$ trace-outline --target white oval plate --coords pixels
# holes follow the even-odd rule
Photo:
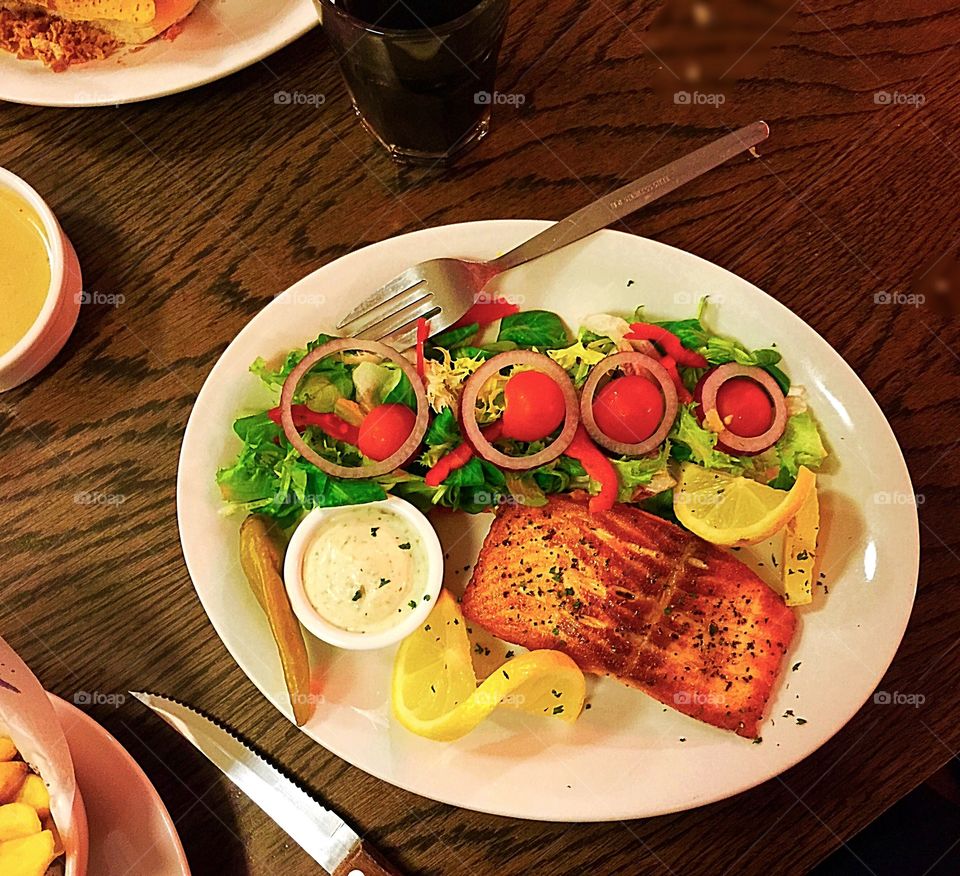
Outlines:
[[[109,58],[76,66],[57,74],[36,61],[17,60],[11,53],[0,52],[0,100],[33,105],[65,107],[117,105],[173,94],[209,83],[261,60],[310,30],[320,21],[311,0],[277,0],[271,3],[260,3],[249,0],[201,0],[185,22],[183,30],[174,40],[155,39],[142,47],[125,48]]]
[[[389,680],[393,652],[351,653],[315,646],[314,685],[322,700],[305,732],[329,750],[367,772],[418,794],[465,808],[528,819],[594,821],[652,816],[702,805],[753,787],[803,759],[837,732],[863,704],[883,676],[901,640],[914,599],[918,569],[918,524],[909,475],[894,435],[872,397],[843,359],[814,331],[788,309],[746,281],[689,253],[620,232],[606,231],[501,277],[499,292],[521,300],[523,308],[545,307],[561,313],[573,328],[590,312],[631,311],[640,303],[651,316],[678,317],[694,315],[700,295],[711,295],[708,325],[755,348],[776,342],[795,384],[804,385],[833,455],[822,477],[823,563],[830,594],[818,587],[813,604],[798,611],[801,623],[757,744],[671,711],[643,694],[607,679],[589,681],[590,709],[572,726],[502,709],[465,738],[446,745],[410,735],[389,716]],[[255,357],[283,354],[336,323],[355,301],[415,262],[438,256],[495,257],[542,229],[548,223],[516,220],[476,222],[424,230],[387,240],[347,255],[309,275],[264,308],[228,347],[202,387],[184,436],[178,476],[178,515],[183,552],[199,597],[226,647],[263,694],[289,718],[290,712],[279,663],[268,626],[242,576],[237,557],[239,520],[221,516],[214,474],[239,448],[230,426],[237,415],[265,408],[272,401],[247,369]],[[492,516],[437,513],[435,523],[448,552],[446,585],[460,590]],[[771,583],[778,581],[767,545],[739,555]],[[494,643],[495,657],[508,647]]]

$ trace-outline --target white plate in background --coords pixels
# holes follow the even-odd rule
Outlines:
[[[173,94],[214,81],[259,61],[295,40],[320,22],[312,0],[276,0],[267,4],[250,0],[200,0],[192,14],[185,20],[182,32],[173,40],[155,39],[141,47],[125,47],[109,58],[74,66],[57,74],[38,61],[19,60],[10,53],[0,51],[0,100],[33,105],[64,107],[102,106],[133,102]]]

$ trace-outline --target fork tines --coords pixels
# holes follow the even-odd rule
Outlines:
[[[365,299],[345,316],[337,326],[347,336],[380,339],[403,330],[407,326],[421,318],[429,318],[441,310],[433,299],[433,295],[425,286],[425,278],[415,270],[408,270]]]

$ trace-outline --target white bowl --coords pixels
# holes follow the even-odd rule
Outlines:
[[[364,507],[384,507],[407,520],[414,528],[424,547],[427,565],[425,594],[431,598],[420,600],[412,611],[404,614],[395,626],[374,633],[364,633],[346,630],[333,624],[317,612],[306,596],[302,573],[303,561],[307,548],[315,534],[337,515],[358,507],[353,505],[314,509],[300,523],[289,542],[284,562],[284,581],[294,612],[304,627],[317,638],[339,648],[351,650],[374,650],[388,647],[404,639],[425,622],[435,604],[443,583],[443,551],[438,537],[427,517],[409,503],[395,496],[390,496],[385,500],[368,504]]]
[[[23,180],[0,166],[0,187],[13,191],[31,206],[40,219],[46,235],[50,254],[51,284],[39,316],[24,336],[8,351],[0,356],[0,392],[14,388],[28,380],[44,368],[64,346],[77,321],[82,295],[82,279],[76,252],[49,207],[37,192]]]

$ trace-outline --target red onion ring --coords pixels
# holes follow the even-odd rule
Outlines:
[[[429,408],[423,384],[413,365],[393,348],[377,341],[352,338],[333,339],[309,352],[290,373],[283,384],[280,401],[281,425],[288,440],[303,457],[323,471],[333,476],[348,479],[376,477],[391,472],[408,460],[421,442],[428,426]],[[360,350],[374,353],[396,364],[407,377],[413,389],[417,403],[417,415],[412,431],[406,440],[396,452],[382,461],[371,465],[343,466],[327,460],[306,444],[295,427],[292,414],[292,405],[295,392],[304,375],[320,360],[346,350]]]
[[[516,350],[498,354],[485,361],[467,380],[461,396],[461,419],[466,438],[480,456],[504,469],[515,471],[535,468],[550,462],[560,456],[573,441],[579,421],[576,391],[566,371],[556,362],[543,354],[528,350]],[[480,392],[487,380],[504,368],[513,365],[528,365],[552,378],[561,389],[566,407],[564,425],[558,437],[541,451],[532,455],[515,457],[507,455],[496,449],[483,435],[476,418],[476,403]]]
[[[620,352],[608,356],[594,366],[582,389],[580,403],[580,415],[587,432],[595,442],[615,453],[626,456],[640,456],[659,446],[669,433],[677,414],[679,404],[676,387],[666,369],[656,360],[640,352]],[[646,439],[640,442],[628,443],[616,441],[600,430],[593,413],[593,400],[601,379],[613,370],[621,370],[626,373],[646,375],[653,379],[659,387],[664,399],[664,416],[658,428]]]
[[[778,384],[765,370],[757,366],[747,366],[732,362],[719,366],[705,378],[702,387],[702,411],[705,416],[712,410],[717,410],[717,397],[720,387],[729,380],[738,377],[745,377],[754,381],[762,386],[770,398],[774,413],[770,427],[760,435],[753,437],[739,436],[725,428],[718,436],[719,442],[736,452],[753,454],[762,452],[777,442],[784,433],[788,416],[784,396]]]

